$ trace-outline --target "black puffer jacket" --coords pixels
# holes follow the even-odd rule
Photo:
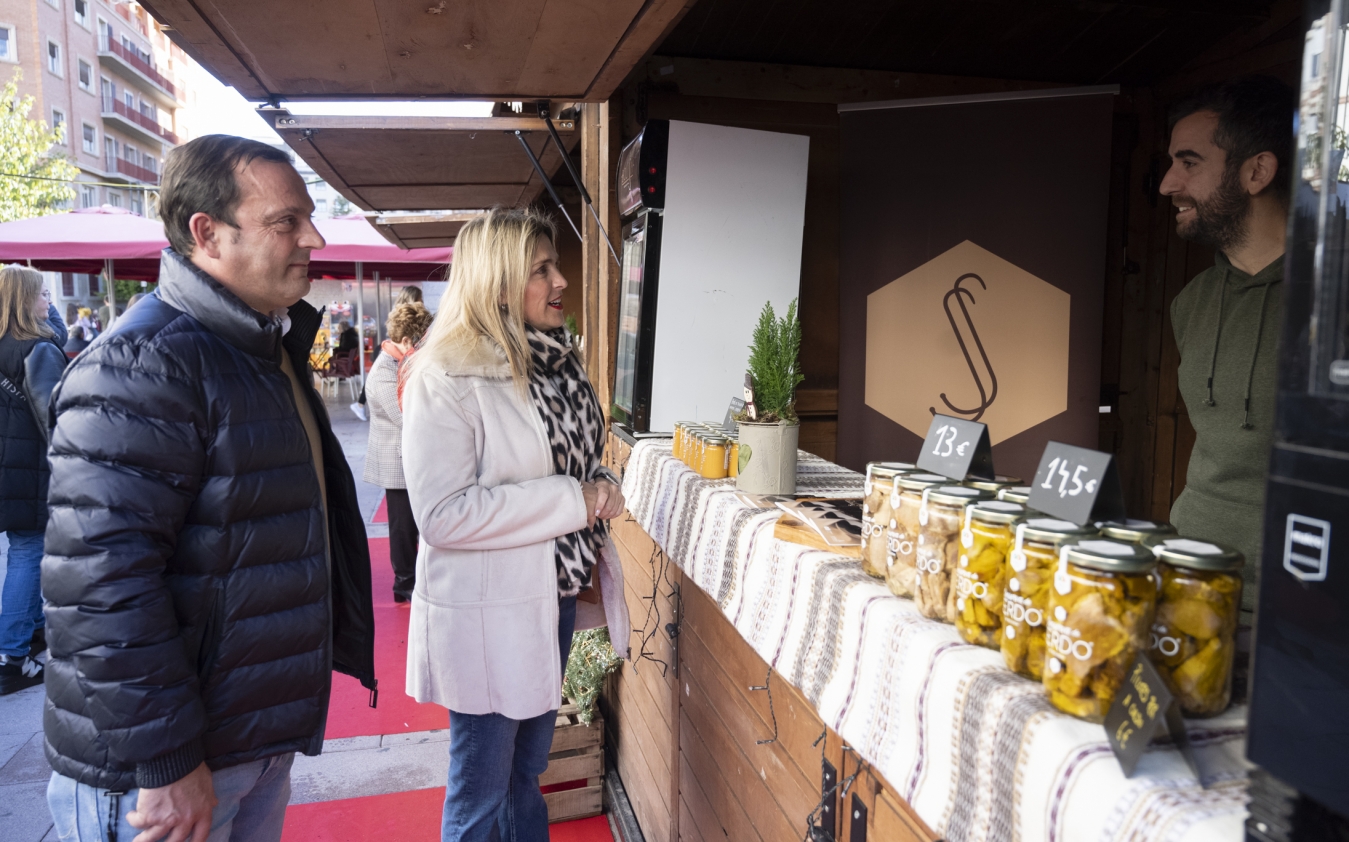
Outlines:
[[[320,752],[333,669],[353,675],[373,691],[373,626],[369,552],[351,473],[308,376],[307,354],[318,328],[318,313],[303,301],[290,308],[291,331],[252,310],[208,275],[166,249],[158,292],[135,306],[73,362],[53,396],[50,512],[42,570],[49,647],[44,718],[47,757],[56,772],[100,788],[158,787],[180,779],[204,760],[216,770],[285,752]],[[282,352],[290,355],[321,429],[328,506],[327,531],[308,439],[295,407],[291,383],[279,365]]]
[[[19,530],[35,531],[45,528],[47,520],[47,499],[49,472],[46,455],[47,442],[46,433],[49,397],[67,363],[66,357],[53,339],[45,338],[22,340],[0,335],[0,373],[5,379],[0,381],[0,531]]]

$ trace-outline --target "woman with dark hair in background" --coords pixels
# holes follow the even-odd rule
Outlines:
[[[46,646],[41,634],[43,623],[40,577],[47,517],[47,493],[50,473],[47,459],[49,398],[65,367],[66,357],[49,322],[50,298],[39,271],[13,264],[0,269],[0,530],[6,531],[9,543],[3,593],[0,597],[0,696],[43,682],[43,666],[33,656]]]

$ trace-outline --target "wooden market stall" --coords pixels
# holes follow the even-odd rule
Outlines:
[[[863,412],[858,380],[846,366],[853,332],[842,270],[844,198],[840,105],[1111,85],[1108,204],[1098,291],[1101,298],[1098,447],[1116,455],[1130,514],[1164,520],[1182,488],[1194,436],[1179,396],[1168,305],[1188,280],[1212,261],[1212,253],[1175,237],[1170,204],[1156,194],[1167,160],[1167,108],[1200,84],[1261,71],[1295,84],[1302,50],[1301,3],[1288,0],[1033,2],[886,2],[844,7],[821,0],[608,0],[587,4],[499,2],[488,5],[349,0],[328,4],[323,17],[252,0],[150,0],[145,4],[191,55],[246,96],[270,104],[278,132],[316,169],[397,243],[450,243],[467,210],[535,202],[545,190],[507,130],[527,130],[555,185],[567,184],[556,145],[545,146],[536,116],[499,114],[497,123],[420,125],[288,116],[284,100],[444,97],[577,104],[567,146],[609,235],[621,230],[614,179],[619,152],[650,119],[671,119],[806,135],[810,142],[800,287],[805,381],[800,389],[801,447],[843,486],[872,458],[848,435],[849,412]],[[1125,801],[1133,814],[1101,816],[1091,798],[1098,780],[1078,774],[1094,750],[1085,731],[1053,725],[1047,707],[993,666],[907,625],[848,559],[742,545],[765,527],[761,516],[735,507],[655,453],[611,435],[610,463],[629,476],[633,514],[614,524],[634,627],[633,658],[613,677],[604,697],[608,752],[641,837],[652,842],[801,839],[813,822],[841,840],[1065,838],[1096,820],[1166,824],[1192,792],[1173,795],[1174,753],[1158,752],[1156,786],[1142,780]],[[581,233],[579,303],[588,369],[606,407],[614,381],[620,274],[592,216],[572,204]],[[1222,720],[1208,737],[1222,803],[1208,819],[1221,826],[1240,813],[1239,720]],[[918,709],[876,702],[867,725],[847,715],[856,693],[889,702],[887,686],[922,697]],[[917,749],[883,726],[917,716]],[[991,139],[988,166],[1000,165]]]

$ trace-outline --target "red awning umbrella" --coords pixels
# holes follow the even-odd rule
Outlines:
[[[146,219],[125,209],[105,205],[0,224],[0,262],[25,262],[42,271],[98,274],[103,271],[107,260],[115,261],[116,276],[125,279],[153,281],[157,279],[161,250],[168,245],[161,222]]]
[[[315,224],[327,243],[325,248],[311,253],[310,277],[356,278],[356,263],[362,264],[361,277],[370,278],[377,272],[382,279],[404,281],[445,281],[445,268],[452,261],[453,247],[405,250],[389,242],[358,213],[329,219],[316,219]]]

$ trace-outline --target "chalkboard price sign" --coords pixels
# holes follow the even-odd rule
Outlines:
[[[1105,717],[1104,725],[1109,743],[1126,777],[1131,776],[1146,747],[1161,729],[1166,729],[1199,780],[1203,780],[1191,747],[1178,704],[1170,690],[1145,653],[1140,653],[1127,673],[1127,677]]]
[[[958,480],[963,480],[970,476],[986,479],[994,479],[994,473],[989,435],[985,424],[938,414],[934,416],[927,437],[915,462],[918,468]]]
[[[1098,521],[1121,519],[1125,517],[1122,489],[1113,459],[1110,454],[1050,441],[1046,447],[1032,484],[1028,507],[1080,525]]]

